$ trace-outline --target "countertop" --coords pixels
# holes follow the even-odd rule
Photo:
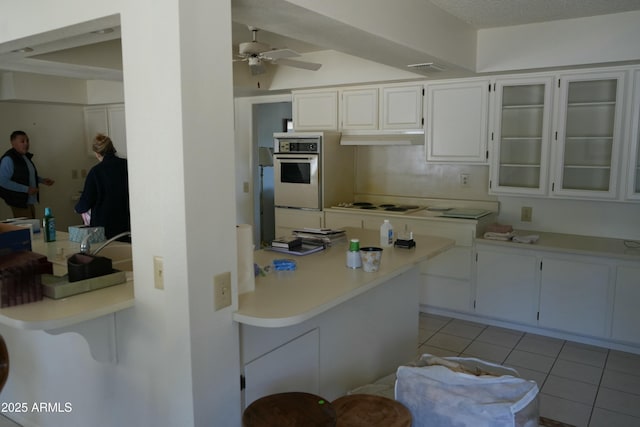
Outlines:
[[[619,239],[587,236],[526,230],[515,230],[514,234],[521,236],[535,235],[539,236],[537,242],[528,244],[509,241],[503,241],[481,238],[476,239],[478,244],[489,244],[514,248],[563,252],[571,254],[612,257],[622,259],[636,261],[640,261],[640,248],[636,243],[635,247],[626,247],[624,239]]]
[[[132,275],[128,273],[128,279],[125,283],[69,297],[56,300],[45,297],[41,301],[15,306],[0,309],[0,323],[17,328],[39,330],[51,330],[73,325],[83,321],[90,320],[134,306],[134,293]],[[68,241],[68,233],[57,231],[57,242],[43,243],[41,234],[35,234],[32,244],[32,251],[46,255],[53,264],[54,274],[59,275],[66,273],[66,257],[77,252],[80,244]]]
[[[379,246],[379,232],[354,228],[344,228],[347,234],[347,240],[336,244],[320,252],[304,256],[294,256],[267,250],[259,250],[254,253],[254,261],[261,266],[270,265],[274,259],[290,258],[296,261],[298,268],[294,271],[271,272],[265,276],[257,277],[255,283],[255,290],[239,295],[238,310],[233,313],[233,319],[237,322],[260,327],[281,327],[294,325],[305,321],[375,287],[408,270],[417,264],[454,246],[454,240],[440,237],[413,235],[417,245],[414,249],[384,248],[379,271],[372,273],[365,272],[361,269],[348,269],[345,264],[349,238],[360,238],[360,247]]]

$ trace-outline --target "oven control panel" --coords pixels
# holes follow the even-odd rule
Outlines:
[[[306,139],[294,138],[290,139],[275,139],[275,153],[319,153],[320,149],[320,143],[319,139]]]

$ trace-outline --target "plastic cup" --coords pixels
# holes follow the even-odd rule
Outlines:
[[[365,272],[377,272],[379,268],[383,249],[379,247],[364,247],[360,249],[360,253],[362,262],[362,267]]]

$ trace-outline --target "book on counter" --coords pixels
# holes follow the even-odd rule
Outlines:
[[[273,248],[281,248],[291,250],[291,249],[298,248],[302,246],[303,242],[302,238],[293,235],[291,236],[287,236],[279,237],[275,239],[270,243]]]
[[[302,229],[297,229],[293,231],[294,235],[302,239],[303,244],[317,245],[330,246],[335,243],[341,241],[346,240],[346,234],[344,230],[337,230],[325,228],[315,229],[317,228],[304,228]]]

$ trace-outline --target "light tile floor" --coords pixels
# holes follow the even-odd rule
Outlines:
[[[452,356],[473,357],[511,367],[517,370],[521,377],[537,381],[540,391],[540,415],[580,427],[640,427],[640,355],[632,354],[533,334],[450,318],[420,313],[420,336],[418,354],[427,353],[442,357]]]

